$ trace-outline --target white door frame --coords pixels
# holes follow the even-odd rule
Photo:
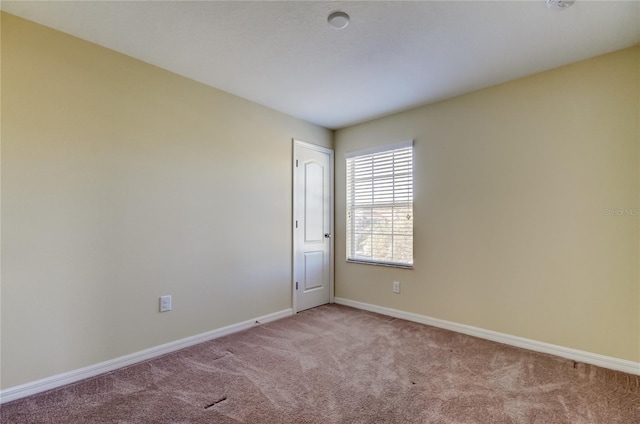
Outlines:
[[[295,235],[296,229],[296,214],[298,203],[301,199],[297,199],[295,195],[295,190],[297,182],[296,161],[296,148],[304,148],[314,150],[329,154],[330,160],[330,232],[330,273],[329,282],[330,288],[329,303],[334,303],[334,277],[335,241],[334,225],[335,211],[334,207],[335,203],[334,194],[334,150],[295,139],[293,139],[292,160],[292,171],[293,175],[292,192],[293,201],[292,220],[292,279],[291,283],[292,289],[292,309],[294,314],[298,312],[296,285],[296,280],[299,270],[298,271],[295,258],[297,243]]]

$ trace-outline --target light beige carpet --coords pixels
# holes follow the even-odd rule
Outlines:
[[[640,381],[639,377],[511,347],[427,326],[336,305],[325,305],[285,319],[212,341],[68,386],[3,405],[0,414],[3,423],[353,423],[571,423],[640,424]]]

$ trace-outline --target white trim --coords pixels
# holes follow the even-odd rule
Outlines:
[[[336,297],[335,303],[410,321],[445,329],[464,334],[538,352],[545,353],[576,361],[590,364],[635,375],[640,375],[640,362],[631,361],[547,343],[466,325],[394,309]]]
[[[351,158],[357,156],[363,156],[392,150],[405,148],[414,146],[414,140],[407,140],[401,142],[379,146],[372,147],[355,151],[345,153],[345,159]]]
[[[334,151],[330,148],[328,148],[310,143],[302,141],[297,139],[293,139],[295,145],[305,148],[318,151],[332,155],[333,155]]]
[[[296,163],[296,147],[300,147],[322,152],[328,154],[330,158],[330,208],[331,212],[330,217],[330,233],[332,236],[330,239],[330,279],[329,283],[330,287],[329,303],[334,303],[334,298],[335,238],[335,226],[334,222],[335,208],[335,186],[334,182],[335,174],[335,155],[333,149],[313,144],[295,139],[293,139],[292,166],[292,267],[292,279],[291,283],[292,291],[292,310],[294,314],[298,312],[297,295],[295,285],[297,275],[297,271],[295,258],[296,250],[296,239],[295,235],[296,225],[297,200],[295,195],[295,191],[297,182]]]
[[[191,346],[210,340],[248,329],[252,327],[281,319],[293,315],[292,309],[284,310],[217,329],[164,344],[89,366],[9,388],[0,391],[0,404],[8,402],[49,390],[112,371],[127,366],[173,352]]]

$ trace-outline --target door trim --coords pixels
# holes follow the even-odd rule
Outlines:
[[[334,150],[295,139],[293,139],[292,160],[292,173],[293,177],[292,182],[292,256],[292,278],[291,282],[292,304],[292,309],[294,314],[298,312],[297,298],[296,293],[296,278],[298,271],[296,263],[295,256],[297,245],[295,234],[296,228],[296,213],[299,200],[295,195],[295,190],[297,182],[296,163],[296,158],[297,148],[304,148],[318,151],[329,154],[330,162],[330,231],[332,235],[330,239],[330,271],[329,282],[330,288],[329,303],[334,303],[334,270],[335,248],[335,234],[334,230],[335,212],[334,183]]]

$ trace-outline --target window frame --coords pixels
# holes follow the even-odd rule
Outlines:
[[[346,207],[345,215],[346,221],[346,263],[353,263],[409,269],[413,269],[414,263],[414,215],[413,210],[414,206],[415,166],[414,140],[408,140],[402,142],[390,144],[345,153]],[[411,252],[411,262],[396,261],[392,254],[391,260],[377,259],[373,258],[373,250],[370,259],[359,257],[355,254],[355,238],[359,233],[353,231],[355,217],[349,214],[357,209],[355,197],[356,192],[353,187],[356,178],[352,174],[350,162],[357,158],[387,154],[392,151],[410,148],[411,165],[409,173],[410,179],[409,187],[410,191],[409,201],[396,202],[396,191],[394,183],[393,200],[390,205],[392,216],[392,222],[395,223],[393,215],[395,207],[410,208],[411,220],[410,248]],[[371,188],[371,194],[372,202],[369,206],[372,212],[376,209],[375,204],[375,189]],[[398,234],[393,223],[390,236],[393,244],[393,238],[398,235],[406,237],[406,234]],[[373,185],[374,181],[380,181],[381,177],[375,178],[375,171],[372,171],[371,180]],[[393,180],[395,184],[395,172],[397,165],[394,158],[392,163],[394,174]],[[366,209],[368,206],[361,206],[360,209]]]

